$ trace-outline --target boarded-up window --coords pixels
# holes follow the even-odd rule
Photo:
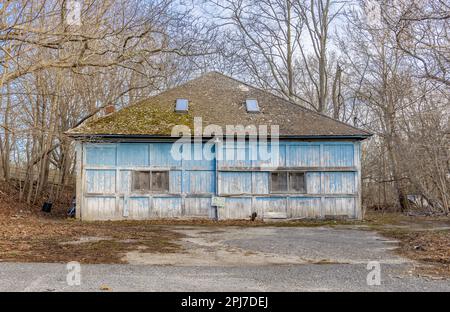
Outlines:
[[[148,191],[164,193],[169,191],[169,171],[133,171],[132,182],[132,191],[136,192],[143,192]]]
[[[152,174],[151,181],[152,191],[157,192],[168,192],[169,190],[169,172],[167,171],[153,171]]]
[[[305,172],[271,172],[271,193],[306,193]]]
[[[150,189],[150,172],[148,171],[135,171],[133,172],[132,183],[132,190],[135,191],[149,191]]]
[[[287,177],[287,172],[272,172],[271,175],[271,192],[274,193],[287,192],[288,190]]]
[[[302,172],[290,172],[289,175],[289,192],[296,193],[304,193],[306,192],[305,181],[305,174]]]

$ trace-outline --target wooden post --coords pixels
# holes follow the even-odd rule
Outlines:
[[[80,220],[82,219],[82,214],[81,214],[83,198],[83,147],[83,143],[81,142],[76,142],[75,151],[76,149],[76,218]]]
[[[361,142],[355,142],[354,145],[354,162],[356,166],[357,169],[355,178],[355,182],[357,193],[356,201],[355,206],[355,218],[359,220],[362,220],[363,216],[362,201],[362,190],[361,159]]]

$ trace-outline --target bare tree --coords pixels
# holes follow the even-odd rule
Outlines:
[[[350,79],[345,87],[351,89],[355,100],[355,105],[361,106],[368,117],[363,125],[378,135],[369,146],[372,156],[365,166],[366,179],[376,185],[383,185],[384,205],[387,198],[386,192],[393,192],[395,201],[402,211],[407,211],[410,207],[407,195],[414,194],[426,199],[429,210],[448,213],[448,189],[449,185],[448,172],[448,147],[445,142],[445,132],[448,127],[448,111],[449,103],[444,83],[426,75],[417,75],[417,70],[411,65],[415,64],[410,54],[398,45],[398,28],[393,28],[389,21],[394,19],[398,11],[385,5],[379,24],[370,24],[358,10],[348,14],[349,21],[344,35],[340,39],[340,46],[343,53],[345,62],[344,66]]]
[[[143,1],[134,0],[128,1],[97,0],[81,1],[80,24],[68,19],[68,0],[21,0],[4,2],[0,8],[0,125],[0,165],[3,177],[8,180],[12,174],[20,183],[21,198],[34,204],[44,196],[58,197],[62,187],[69,183],[74,161],[74,155],[71,144],[64,132],[101,112],[107,105],[125,106],[143,97],[147,97],[167,87],[172,77],[178,75],[178,70],[189,58],[211,52],[213,33],[194,20],[189,8],[182,10],[171,0]],[[15,163],[11,174],[12,157]],[[49,179],[53,184],[49,189]]]
[[[426,78],[450,86],[450,61],[449,57],[450,49],[450,44],[448,31],[450,28],[450,3],[440,0],[427,0],[425,1],[397,1],[396,7],[389,7],[389,11],[395,13],[386,15],[386,19],[389,26],[395,33],[397,47],[405,53],[411,58],[411,63],[415,68],[420,78]]]
[[[295,56],[299,49],[301,42],[301,34],[303,26],[303,21],[294,8],[294,0],[264,0],[260,1],[246,0],[226,0],[224,1],[213,1],[217,12],[214,16],[224,31],[227,40],[238,58],[236,60],[243,64],[249,74],[253,82],[266,89],[272,90],[294,101],[309,102],[296,92],[295,83]]]
[[[312,0],[308,2],[296,1],[299,3],[295,7],[299,15],[305,22],[306,28],[312,48],[312,59],[308,55],[307,50],[304,45],[300,48],[302,63],[310,80],[312,83],[315,95],[312,99],[313,107],[318,111],[322,113],[326,112],[328,101],[328,96],[329,88],[328,84],[329,76],[328,54],[329,44],[330,26],[340,13],[344,5],[338,1],[326,0]]]

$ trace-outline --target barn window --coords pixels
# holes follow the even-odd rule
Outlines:
[[[169,191],[169,171],[133,171],[132,180],[132,192],[143,192],[148,191],[155,192],[164,193]]]
[[[271,172],[271,193],[306,193],[305,172],[285,172],[279,171],[281,172]]]
[[[150,189],[150,172],[148,171],[135,171],[133,172],[132,183],[132,190],[135,191],[149,191]]]
[[[305,176],[304,172],[290,172],[289,175],[289,191],[295,193],[304,193],[306,192],[305,181]]]
[[[168,192],[169,190],[169,172],[167,171],[154,171],[152,172],[151,181],[151,187],[152,191],[157,192]]]
[[[271,175],[271,192],[274,193],[287,192],[288,190],[287,178],[288,174],[287,172],[272,172]]]

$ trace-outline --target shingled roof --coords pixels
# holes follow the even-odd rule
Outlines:
[[[225,125],[269,125],[279,125],[280,136],[311,137],[347,137],[364,138],[370,136],[369,132],[354,127],[308,109],[266,91],[259,89],[217,72],[210,72],[186,83],[134,104],[104,117],[88,120],[81,125],[68,131],[68,135],[73,137],[96,136],[169,136],[174,125],[186,125],[193,129],[193,117],[202,117],[203,127],[212,124],[222,126],[225,131]],[[186,114],[175,112],[175,103],[178,98],[189,99],[189,111]],[[246,99],[257,99],[260,109],[260,113],[247,113],[246,108]]]

